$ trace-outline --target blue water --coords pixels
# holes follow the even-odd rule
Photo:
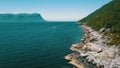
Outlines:
[[[72,52],[68,49],[72,46],[70,45],[74,43],[80,42],[80,38],[82,38],[82,31],[75,22],[47,22],[43,23],[0,23],[0,68],[71,68],[71,67],[68,63],[64,58],[64,56],[70,53]]]

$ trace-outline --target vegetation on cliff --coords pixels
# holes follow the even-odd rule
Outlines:
[[[116,45],[120,44],[120,0],[112,0],[112,1],[102,7],[86,17],[78,21],[84,23],[89,26],[96,30],[99,30],[104,27],[104,28],[109,29],[110,29],[110,31],[104,34],[106,34],[106,35],[111,37],[112,39],[112,41],[108,44],[112,45]]]

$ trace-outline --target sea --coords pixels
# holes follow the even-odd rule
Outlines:
[[[78,27],[82,25],[75,24],[77,23],[75,22],[26,22],[6,22],[2,23],[1,21],[0,26],[0,68],[72,68],[72,67],[68,62],[68,61],[63,58],[68,54],[72,53],[72,50],[71,52],[70,48],[72,44],[81,42],[81,40],[80,40],[83,36],[83,32],[81,28]]]

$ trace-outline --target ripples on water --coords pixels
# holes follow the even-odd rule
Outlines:
[[[80,42],[80,38],[83,36],[81,28],[80,30],[77,24],[74,23],[76,22],[58,22],[60,23],[54,22],[47,22],[45,23],[0,23],[0,68],[71,68],[71,67],[65,59],[64,61],[64,56],[72,52],[69,49],[71,45],[71,44],[75,43]]]

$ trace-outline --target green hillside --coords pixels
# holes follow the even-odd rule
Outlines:
[[[44,22],[45,21],[41,16],[41,15],[36,13],[30,14],[23,13],[21,14],[0,14],[0,22]]]
[[[113,45],[116,44],[120,44],[120,0],[112,0],[111,2],[105,5],[91,14],[84,18],[79,21],[79,22],[84,23],[89,26],[96,30],[99,30],[104,27],[104,28],[108,28],[111,30],[105,34],[109,36],[113,39],[112,40],[109,44]]]

